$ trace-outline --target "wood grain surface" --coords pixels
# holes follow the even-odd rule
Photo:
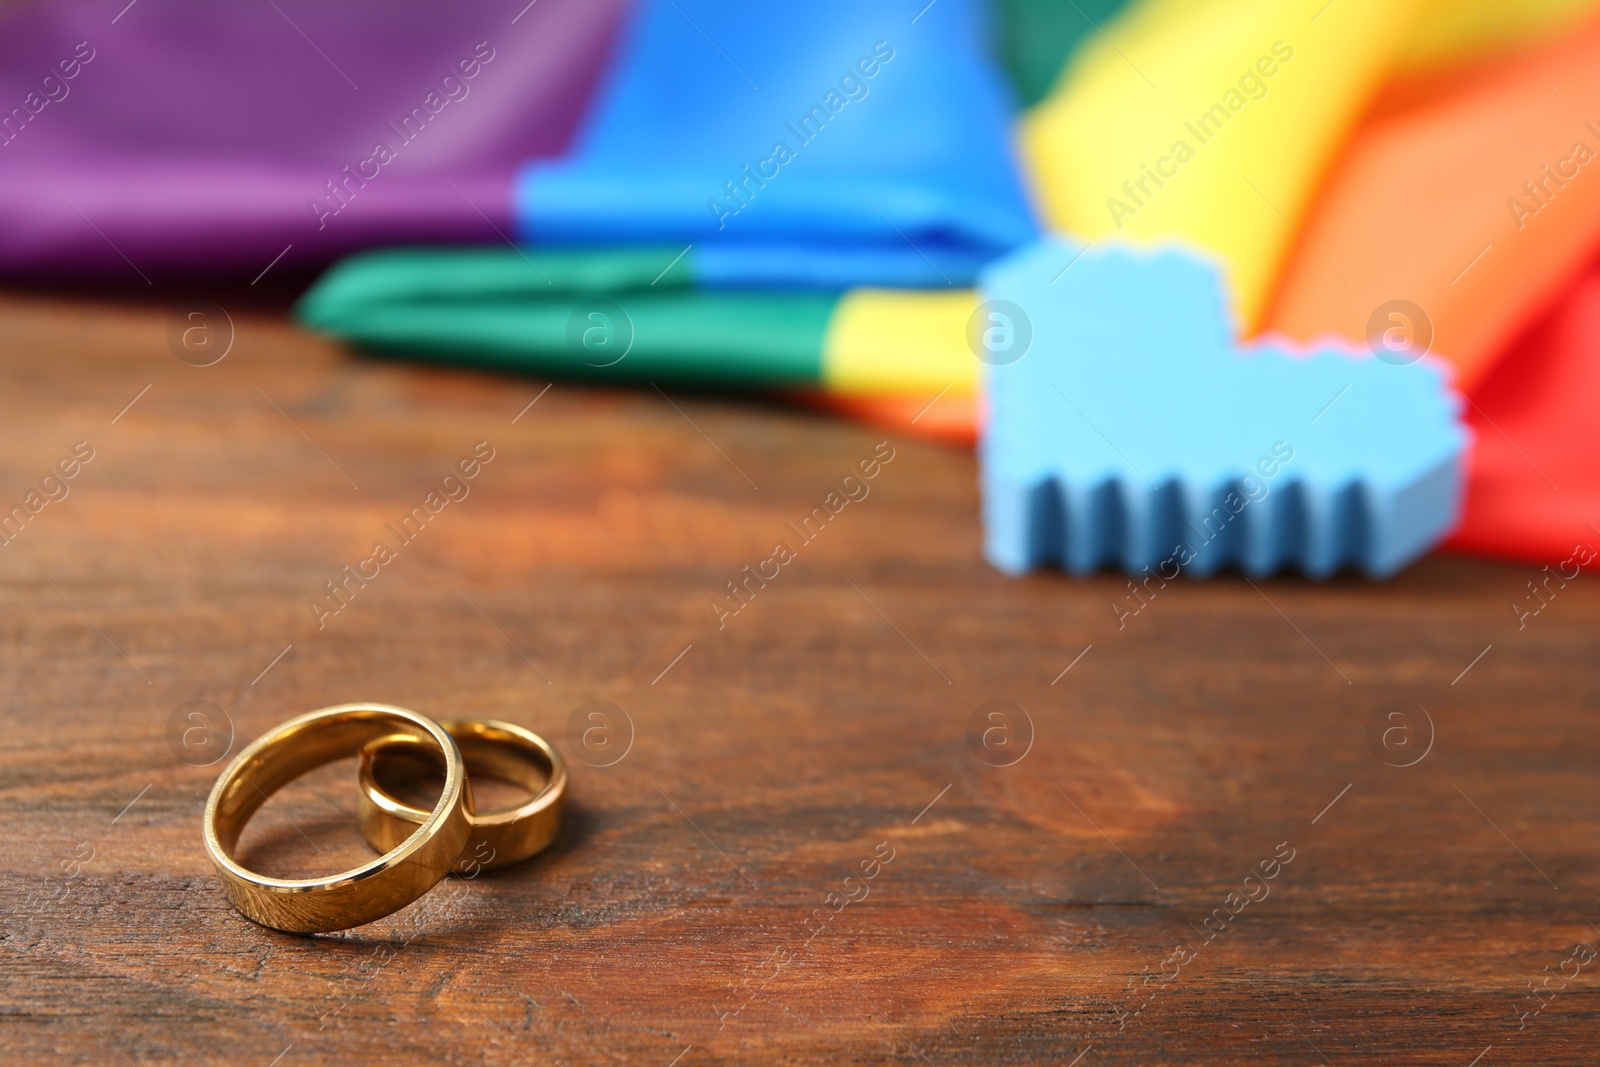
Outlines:
[[[1433,556],[1392,581],[1176,580],[1119,623],[1112,603],[1134,604],[1122,578],[1004,577],[982,563],[973,455],[774,405],[655,391],[614,391],[361,359],[297,331],[276,311],[235,306],[232,350],[212,367],[187,366],[168,347],[172,307],[12,294],[0,300],[0,503],[29,514],[1,550],[4,702],[0,750],[0,1059],[17,1063],[857,1064],[1594,1064],[1600,1010],[1600,795],[1596,789],[1600,596],[1590,573],[1561,585],[1536,567]],[[301,939],[251,925],[226,905],[200,841],[201,807],[222,764],[196,765],[301,711],[356,699],[515,721],[552,738],[573,764],[568,819],[548,853],[509,871],[446,882],[392,918],[345,933]],[[252,823],[240,852],[263,871],[328,873],[371,856],[356,834],[353,763],[297,781]],[[340,601],[314,603],[382,541],[394,556]],[[476,446],[493,452],[470,481],[442,481]],[[406,543],[387,527],[421,505],[427,523]],[[809,542],[794,531],[817,507],[828,521]],[[93,458],[43,481],[82,442]],[[872,480],[842,479],[878,456]]]

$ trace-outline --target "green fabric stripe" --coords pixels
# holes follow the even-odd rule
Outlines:
[[[1129,0],[1075,0],[1071,4],[1058,0],[1001,0],[998,6],[1001,57],[1025,105],[1033,105],[1047,96],[1063,68],[1085,38],[1096,34],[1127,4]]]
[[[656,250],[576,255],[543,253],[530,257],[551,280],[547,284],[514,249],[375,252],[344,261],[315,286],[296,309],[305,324],[370,349],[415,358],[590,380],[679,382],[727,389],[820,384],[823,342],[838,296],[811,292],[703,292],[688,287],[692,269],[680,261],[654,286],[650,285],[676,253]]]
[[[678,289],[693,287],[694,253],[681,248],[649,247],[620,249],[535,251],[506,247],[393,249],[353,255],[330,268],[296,309],[304,321],[316,325],[326,310],[335,315],[352,305],[442,302],[498,296],[550,296],[558,294],[600,294],[635,288]]]

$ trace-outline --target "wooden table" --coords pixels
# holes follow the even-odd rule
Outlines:
[[[604,390],[354,358],[297,331],[279,313],[233,306],[234,346],[215,366],[186,366],[168,347],[170,308],[15,295],[0,300],[0,502],[9,509],[81,441],[94,453],[0,552],[5,599],[0,1057],[8,1062],[447,1063],[1261,1063],[1594,1064],[1600,1008],[1599,941],[1600,593],[1585,574],[1518,627],[1514,610],[1537,568],[1435,556],[1390,582],[1175,581],[1118,626],[1123,579],[1005,578],[982,563],[972,454],[799,411],[682,394]],[[201,807],[222,764],[196,765],[301,711],[354,699],[394,702],[431,714],[508,718],[556,739],[573,764],[569,818],[549,853],[522,867],[444,885],[391,919],[339,935],[300,939],[250,925],[226,905],[200,842]],[[269,873],[324,873],[362,862],[351,764],[336,764],[294,784],[251,824],[243,854]],[[390,532],[480,440],[494,457],[404,545]],[[808,543],[793,529],[875,451],[889,459]],[[382,539],[397,557],[320,612],[311,605]],[[760,571],[736,616],[725,587]]]

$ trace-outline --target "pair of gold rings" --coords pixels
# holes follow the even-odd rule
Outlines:
[[[541,737],[513,724],[490,720],[436,721],[408,709],[382,704],[347,704],[320,709],[287,721],[249,745],[232,760],[211,791],[204,818],[205,843],[229,900],[240,913],[262,925],[293,933],[329,932],[375,921],[417,900],[453,869],[469,875],[514,863],[540,852],[555,838],[565,800],[567,776],[563,758]],[[334,761],[359,755],[360,823],[364,839],[383,855],[366,865],[328,877],[301,879],[271,878],[246,869],[232,855],[248,820],[278,790],[304,773]],[[396,798],[382,786],[378,762],[408,757],[421,757],[444,769],[444,790],[432,810],[416,808]],[[497,778],[526,788],[534,797],[519,807],[476,813],[469,779],[474,775]]]

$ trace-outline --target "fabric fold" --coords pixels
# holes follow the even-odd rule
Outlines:
[[[1417,340],[1457,366],[1463,388],[1472,390],[1516,337],[1557,299],[1600,246],[1600,25],[1598,21],[1578,36],[1527,56],[1513,55],[1439,98],[1373,119],[1355,134],[1303,228],[1305,236],[1288,261],[1264,327],[1303,340],[1328,331],[1357,341],[1392,326],[1415,329]],[[1396,299],[1411,303],[1413,324],[1371,318]]]
[[[947,0],[919,14],[914,4],[864,5],[837,0],[754,13],[732,0],[643,0],[569,155],[530,164],[519,177],[516,199],[519,239],[537,247],[655,243],[692,245],[718,264],[707,283],[841,287],[854,284],[969,285],[984,262],[1032,238],[1037,230],[1016,167],[1010,133],[1014,104],[986,49],[985,8],[972,0]]]

